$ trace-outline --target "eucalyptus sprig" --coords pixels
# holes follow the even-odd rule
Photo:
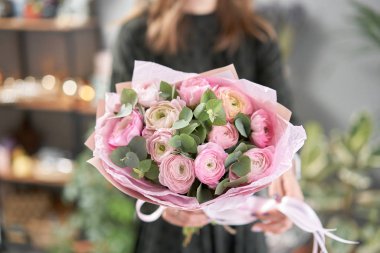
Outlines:
[[[133,89],[125,88],[124,90],[123,88],[121,95],[120,94],[120,99],[121,107],[118,113],[113,117],[110,118],[121,118],[126,117],[130,115],[137,104],[138,100],[138,98],[137,94]]]

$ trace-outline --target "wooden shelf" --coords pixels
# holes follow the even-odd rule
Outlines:
[[[32,100],[27,100],[21,101],[14,103],[0,103],[1,108],[7,106],[14,107],[25,110],[47,111],[60,112],[64,112],[68,113],[73,112],[79,113],[85,115],[96,116],[96,108],[92,105],[88,103],[74,101],[64,100],[44,100],[34,99]]]
[[[95,23],[92,19],[84,22],[80,22],[73,20],[69,20],[47,19],[36,19],[14,18],[0,18],[0,30],[17,31],[36,31],[66,32],[70,31],[87,29],[91,29],[95,28]]]
[[[0,181],[11,183],[25,184],[42,185],[51,186],[62,187],[66,184],[67,184],[69,180],[67,178],[63,179],[48,179],[50,180],[44,179],[39,179],[31,177],[18,177],[11,175],[0,175]]]

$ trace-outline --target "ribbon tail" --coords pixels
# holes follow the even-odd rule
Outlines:
[[[331,237],[330,238],[342,243],[349,244],[358,244],[358,242],[347,240],[340,237],[328,231],[325,231],[324,233],[327,237]]]

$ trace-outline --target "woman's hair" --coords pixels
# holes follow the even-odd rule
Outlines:
[[[146,40],[147,44],[154,52],[174,54],[180,50],[186,48],[184,38],[186,38],[186,28],[185,15],[183,8],[186,0],[147,0],[140,2],[127,18],[129,20],[133,18],[144,14],[148,14],[148,24]],[[220,23],[220,29],[219,38],[214,46],[214,51],[222,51],[226,50],[232,52],[238,48],[241,40],[245,35],[252,36],[263,42],[275,38],[275,32],[271,25],[262,18],[253,12],[252,0],[218,0],[215,13]]]

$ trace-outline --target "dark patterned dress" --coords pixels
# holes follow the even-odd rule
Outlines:
[[[225,52],[214,52],[212,49],[218,37],[218,21],[215,14],[201,15],[186,15],[186,20],[191,28],[186,40],[188,47],[176,55],[163,55],[153,53],[145,43],[146,25],[146,17],[142,16],[128,22],[122,26],[115,46],[112,79],[112,84],[124,81],[131,80],[135,60],[142,60],[155,62],[181,71],[199,73],[233,63],[240,78],[244,78],[257,83],[276,89],[279,101],[289,108],[290,104],[289,94],[284,80],[279,50],[277,43],[273,41],[261,42],[254,38],[246,36],[237,51],[232,54]],[[194,235],[189,246],[185,248],[182,247],[182,229],[169,224],[160,218],[157,222],[149,223],[140,222],[136,247],[136,253],[263,253],[267,252],[264,235],[250,231],[250,225],[236,227],[237,235],[228,234],[222,226],[212,225],[204,226],[198,235]]]

